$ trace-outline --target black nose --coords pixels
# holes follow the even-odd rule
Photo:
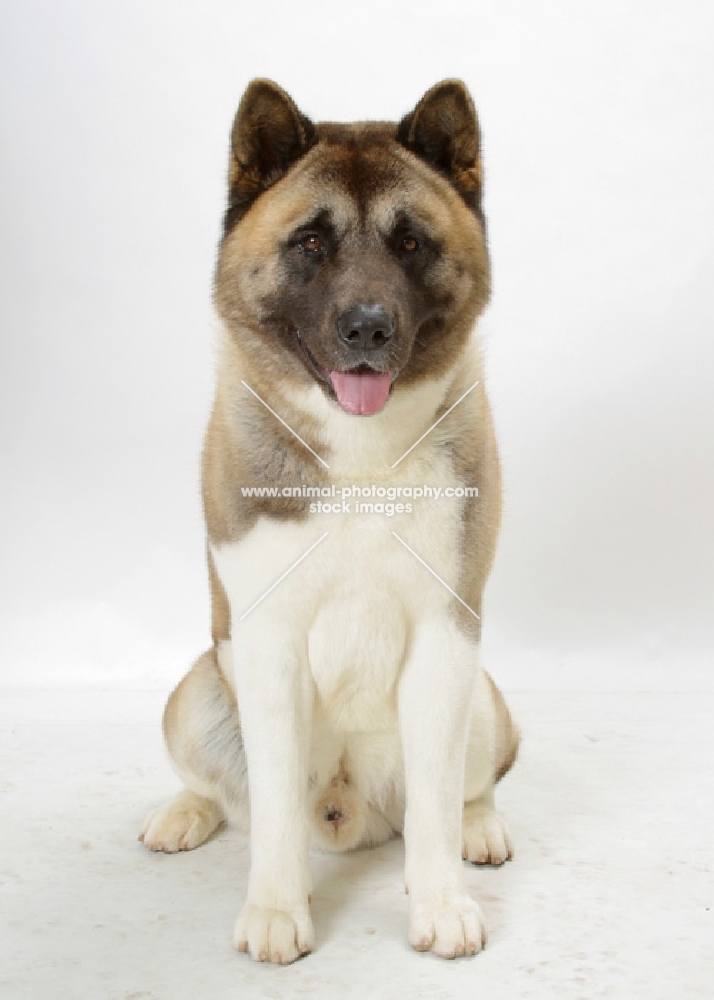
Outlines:
[[[391,338],[393,334],[393,320],[387,311],[380,305],[358,305],[345,312],[337,321],[337,328],[340,339],[351,348],[364,351],[378,350],[384,346]]]

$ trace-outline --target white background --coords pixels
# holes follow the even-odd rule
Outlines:
[[[474,94],[484,133],[487,211],[494,270],[494,300],[482,324],[506,485],[504,531],[485,611],[488,665],[505,687],[709,688],[713,595],[712,513],[714,174],[714,6],[705,2],[375,3],[102,2],[25,0],[3,4],[0,17],[2,257],[0,678],[16,684],[122,684],[169,689],[210,640],[197,460],[211,397],[216,323],[210,301],[212,269],[223,210],[229,127],[243,89],[253,75],[273,77],[314,119],[399,118],[440,77],[461,76]]]

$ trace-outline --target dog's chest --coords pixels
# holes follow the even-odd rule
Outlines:
[[[372,531],[364,538],[364,532],[342,530],[339,538],[328,537],[324,543],[334,542],[332,583],[325,591],[308,629],[307,655],[317,694],[316,711],[334,729],[343,730],[387,728],[387,716],[393,715],[395,683],[406,652],[410,623],[410,596],[394,574],[382,566],[393,539],[385,533]]]
[[[397,679],[405,661],[415,627],[424,617],[445,614],[452,595],[434,575],[455,588],[460,566],[462,500],[451,498],[376,497],[347,499],[349,509],[339,513],[314,512],[298,522],[263,518],[239,541],[213,550],[215,563],[230,600],[234,648],[240,656],[240,633],[260,626],[271,640],[278,634],[304,659],[315,684],[317,718],[338,731],[389,729],[395,724]],[[390,477],[390,486],[454,485],[452,465],[446,456],[438,455]],[[411,504],[411,511],[390,515],[359,504]],[[254,609],[249,610],[273,585],[277,584]],[[321,538],[319,544],[305,556],[311,546]]]

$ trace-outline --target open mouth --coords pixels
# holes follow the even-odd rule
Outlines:
[[[313,373],[329,388],[343,410],[348,413],[358,415],[374,415],[382,410],[389,395],[393,383],[397,376],[397,372],[379,371],[364,363],[343,371],[335,370],[327,371],[320,366],[307,347],[299,332],[296,330],[299,343]]]

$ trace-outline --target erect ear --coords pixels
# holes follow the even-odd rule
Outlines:
[[[453,79],[441,82],[427,92],[412,112],[403,118],[397,129],[396,137],[399,142],[444,176],[448,178],[469,206],[480,215],[482,180],[480,149],[480,132],[475,109],[467,88],[461,81]]]
[[[315,140],[315,130],[312,122],[300,112],[290,97],[272,81],[256,78],[248,86],[243,96],[232,127],[229,178],[229,203],[224,222],[225,233],[229,231],[243,216],[257,196],[281,178],[293,163],[309,149]]]

